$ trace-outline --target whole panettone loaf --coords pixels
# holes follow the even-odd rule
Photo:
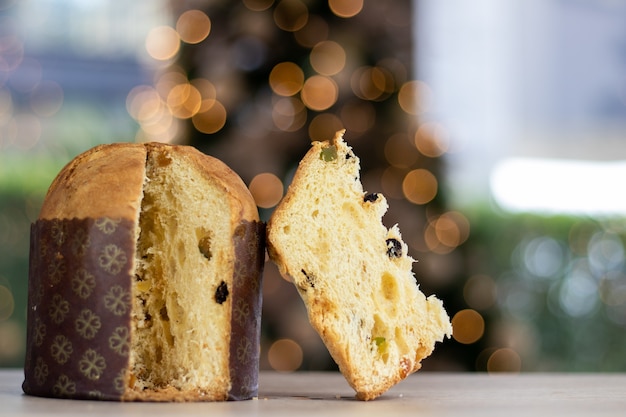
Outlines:
[[[407,246],[402,240],[397,225],[387,230],[381,220],[388,207],[383,194],[365,194],[360,181],[359,160],[342,139],[343,132],[338,132],[333,140],[314,143],[302,160],[284,198],[275,210],[268,223],[268,253],[283,275],[292,279],[306,306],[310,322],[321,337],[348,382],[355,390],[359,399],[368,400],[376,398],[392,386],[420,368],[420,361],[431,354],[436,342],[451,334],[451,324],[440,300],[433,296],[427,297],[420,291],[412,270],[413,260],[407,254]]]
[[[40,396],[89,399],[167,401],[202,401],[249,399],[257,394],[258,376],[262,271],[264,262],[264,224],[260,222],[256,205],[243,181],[225,164],[190,147],[159,144],[120,144],[97,146],[75,158],[57,176],[46,195],[39,218],[32,226],[28,302],[27,348],[23,389],[25,393]]]

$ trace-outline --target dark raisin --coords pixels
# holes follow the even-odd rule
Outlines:
[[[379,196],[378,193],[369,193],[364,196],[364,202],[373,202],[377,201]]]
[[[386,240],[387,248],[387,255],[391,258],[400,258],[402,255],[402,247],[401,242],[397,240],[392,238]]]
[[[310,275],[303,269],[301,271],[304,275],[306,278],[307,283],[309,284],[311,288],[314,288],[314,278]]]
[[[227,285],[224,281],[222,281],[217,288],[215,292],[215,300],[218,304],[222,304],[223,303],[227,300],[229,293]]]
[[[201,253],[209,260],[210,260],[212,256],[211,247],[211,239],[209,235],[202,237],[199,241],[198,246],[200,253]]]

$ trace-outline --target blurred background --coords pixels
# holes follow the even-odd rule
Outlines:
[[[297,164],[313,140],[327,140],[340,127],[361,161],[364,189],[385,194],[391,206],[383,221],[388,226],[398,223],[416,263],[413,269],[423,292],[442,298],[454,325],[454,337],[441,344],[423,364],[424,370],[498,372],[545,371],[626,371],[626,187],[626,3],[614,0],[476,0],[471,2],[424,0],[210,0],[117,2],[108,0],[0,0],[0,367],[23,366],[30,224],[36,219],[45,192],[57,172],[76,155],[100,143],[157,141],[189,144],[219,158],[239,173],[253,193],[265,221],[285,191]],[[318,336],[311,330],[298,294],[269,261],[265,266],[261,368],[283,371],[336,369]]]

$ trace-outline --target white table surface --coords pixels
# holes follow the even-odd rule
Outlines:
[[[22,370],[0,370],[0,416],[35,416],[48,415],[71,416],[165,416],[281,416],[365,416],[387,417],[395,415],[407,415],[423,417],[468,416],[552,416],[626,416],[626,374],[504,374],[503,375],[417,372],[374,401],[366,402],[355,400],[353,392],[339,373],[302,373],[283,374],[272,372],[261,372],[259,395],[257,399],[239,402],[205,403],[127,403],[50,399],[26,396],[21,391]]]

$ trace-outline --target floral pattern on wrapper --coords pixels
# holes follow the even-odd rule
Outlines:
[[[119,400],[125,388],[129,358],[131,264],[134,254],[134,235],[132,222],[124,219],[99,218],[95,219],[69,219],[39,220],[31,226],[30,266],[29,277],[27,347],[23,388],[25,393],[38,396],[85,399]]]
[[[233,237],[235,252],[235,263],[234,268],[231,324],[230,369],[232,387],[229,393],[229,400],[243,400],[252,398],[258,394],[258,371],[260,352],[260,327],[262,300],[261,295],[261,284],[264,261],[265,224],[261,222],[243,222],[235,230]]]

